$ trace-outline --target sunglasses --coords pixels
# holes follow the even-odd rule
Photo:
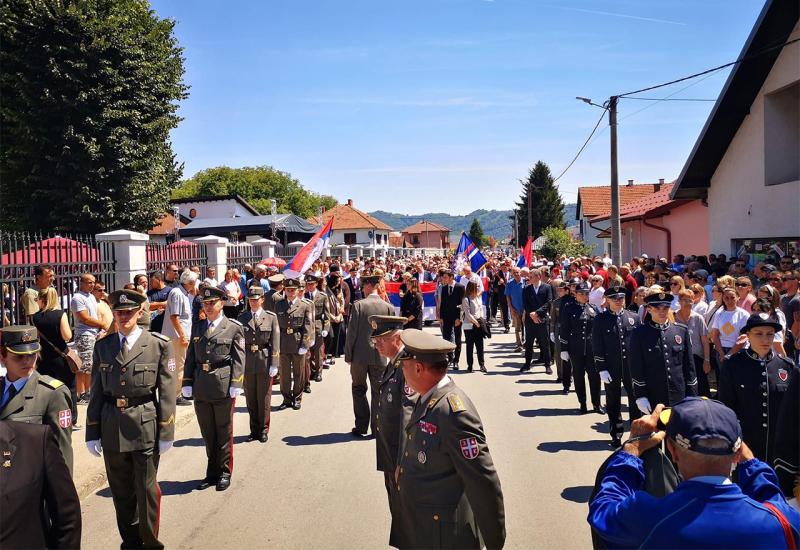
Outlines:
[[[781,282],[782,279],[778,277],[773,277],[775,278],[770,278],[769,281],[774,282]]]
[[[745,267],[745,264],[737,264],[739,263],[735,264],[736,267]]]
[[[736,283],[735,286],[740,287],[747,287],[751,286],[750,284],[746,283]]]

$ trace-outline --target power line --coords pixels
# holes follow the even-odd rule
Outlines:
[[[607,107],[603,107],[603,111],[600,116],[600,117],[589,135],[572,160],[564,170],[554,179],[553,183],[557,182],[571,167],[576,161],[590,141],[593,136],[597,130],[605,115],[607,111]]]
[[[800,41],[800,37],[792,40],[766,48],[755,53],[725,64],[684,77],[660,84],[629,92],[624,93],[616,96],[620,98],[660,88],[688,80],[711,73],[715,72],[722,69],[748,61],[777,49],[781,49],[786,46]]]
[[[685,98],[655,98],[633,97],[626,97],[625,99],[633,100],[654,101],[675,101],[698,102],[715,102],[717,99],[707,99]]]
[[[698,80],[692,82],[661,99],[648,104],[642,108],[635,111],[620,118],[618,122],[619,123],[648,109],[658,104],[662,101],[669,101],[674,96],[702,82],[715,75],[717,71],[707,74]],[[639,98],[627,97],[624,99],[641,99]]]

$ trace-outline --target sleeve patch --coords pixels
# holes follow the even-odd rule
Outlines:
[[[67,409],[66,410],[62,410],[58,412],[58,418],[59,426],[64,429],[70,428],[72,425],[72,414],[71,410]]]
[[[175,358],[171,357],[168,361],[167,368],[170,372],[175,372],[176,370],[176,363]]]

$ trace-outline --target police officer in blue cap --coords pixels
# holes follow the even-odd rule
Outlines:
[[[621,445],[621,438],[624,432],[624,425],[621,413],[621,388],[624,386],[628,401],[628,409],[631,422],[640,416],[634,401],[628,358],[630,345],[630,335],[640,324],[637,314],[625,309],[625,286],[611,286],[604,292],[608,308],[596,317],[592,331],[592,344],[594,355],[594,362],[600,378],[605,385],[606,393],[606,406],[609,419],[612,447],[617,448]]]
[[[608,547],[667,548],[788,548],[800,535],[800,514],[787,503],[779,487],[775,472],[766,464],[756,458],[741,438],[741,430],[735,413],[720,402],[699,397],[687,397],[674,405],[670,412],[665,431],[658,428],[664,405],[659,403],[653,412],[635,421],[631,430],[631,437],[608,463],[599,491],[590,504],[589,523],[600,535]],[[683,479],[671,494],[658,499],[642,490],[645,478],[641,454],[665,441]],[[739,483],[731,483],[730,472],[736,466]]]
[[[568,393],[570,382],[570,374],[574,377],[575,391],[579,401],[580,414],[587,414],[585,376],[588,376],[591,399],[593,406],[593,411],[599,414],[606,414],[600,403],[600,379],[594,363],[594,355],[592,349],[592,329],[594,320],[601,311],[593,304],[589,303],[589,285],[582,280],[575,288],[575,301],[568,303],[560,317],[560,332],[559,336],[561,345],[560,355],[563,361],[563,383],[564,393]]]
[[[687,396],[694,396],[698,394],[698,383],[693,358],[689,331],[685,325],[674,323],[669,320],[670,305],[673,299],[671,294],[663,292],[656,292],[645,297],[646,310],[650,318],[641,326],[635,329],[631,335],[629,363],[636,405],[643,414],[650,414],[654,405],[660,403],[670,406]]]

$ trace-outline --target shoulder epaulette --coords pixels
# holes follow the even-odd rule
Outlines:
[[[166,342],[170,342],[170,338],[166,336],[159,332],[151,332],[152,335],[157,338]]]
[[[263,310],[263,312],[269,315],[271,315],[277,317],[276,313],[270,310]]]
[[[301,301],[304,303],[310,304],[313,305],[314,303],[313,301],[308,299],[304,297]]]
[[[794,360],[788,357],[784,356],[779,356],[783,361],[787,363],[791,366],[795,366],[795,364]]]
[[[233,322],[236,325],[242,327],[243,325],[241,322],[236,319],[230,318],[229,317],[229,321]]]
[[[39,383],[51,388],[56,389],[62,386],[65,386],[63,382],[59,380],[46,375],[40,375],[39,379]]]
[[[452,412],[460,412],[466,410],[463,403],[458,395],[454,393],[447,394],[447,401],[449,402]]]

